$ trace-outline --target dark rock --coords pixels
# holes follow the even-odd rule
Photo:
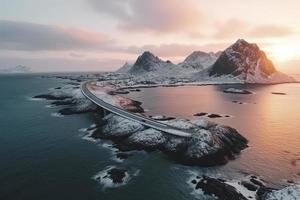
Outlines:
[[[130,89],[131,92],[140,92],[142,90],[138,89]]]
[[[272,92],[272,94],[277,95],[288,95],[286,93],[280,92]]]
[[[296,183],[292,180],[287,180],[287,183],[294,184]]]
[[[221,118],[223,116],[216,114],[210,114],[206,117],[213,118]]]
[[[113,169],[109,169],[107,172],[107,175],[103,178],[110,178],[113,182],[114,183],[123,183],[124,179],[126,176],[126,174],[127,170],[123,169],[115,168],[111,168]]]
[[[115,94],[129,94],[129,91],[123,90],[117,90],[113,92],[115,92]]]
[[[216,179],[205,176],[203,176],[203,179],[198,182],[195,188],[196,190],[198,189],[202,189],[204,193],[204,194],[213,195],[223,200],[247,200],[247,198],[245,197],[240,193],[232,186]]]
[[[264,186],[264,185],[265,184],[260,181],[254,178],[251,178],[250,181],[256,185],[261,187]]]
[[[204,116],[208,114],[209,113],[202,112],[194,114],[194,116]]]
[[[65,115],[81,114],[93,112],[95,112],[95,110],[94,109],[78,110],[76,108],[72,107],[68,108],[64,108],[58,111],[60,114]]]
[[[197,184],[197,180],[194,179],[190,182],[193,184]]]
[[[223,91],[225,93],[240,94],[254,94],[250,91],[246,90],[232,90],[228,89]],[[239,102],[234,102],[237,103],[241,103]]]
[[[163,116],[148,116],[151,118],[155,120],[162,121],[167,121],[177,119],[174,117],[170,117],[162,115]]]
[[[68,96],[55,96],[48,94],[43,94],[41,95],[37,95],[32,98],[36,98],[41,99],[54,100],[64,100],[72,97]]]
[[[251,183],[246,181],[242,181],[241,184],[249,190],[252,191],[256,191],[258,188],[259,187]]]
[[[258,200],[265,200],[268,193],[269,193],[275,190],[274,188],[264,187],[266,186],[262,186],[257,190],[256,195]]]
[[[64,105],[75,105],[76,103],[72,100],[66,99],[68,100],[54,101],[50,103],[53,105],[59,106]]]

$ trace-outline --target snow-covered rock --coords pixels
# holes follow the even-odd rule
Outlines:
[[[129,120],[113,114],[110,114],[104,117],[104,121],[106,122],[102,129],[102,133],[104,137],[114,138],[127,137],[128,137],[136,132],[142,131],[146,128],[144,126],[137,122]]]
[[[202,165],[217,165],[227,162],[227,158],[233,156],[233,154],[238,153],[243,149],[247,147],[247,140],[243,137],[234,129],[226,126],[222,126],[202,119],[192,121],[183,119],[175,119],[161,122],[175,127],[188,130],[193,133],[191,138],[185,138],[172,135],[150,128],[147,128],[134,121],[128,120],[121,117],[110,114],[104,118],[105,123],[102,128],[103,129],[96,134],[91,137],[117,139],[118,147],[122,150],[160,150],[171,156],[178,161],[185,164]]]
[[[290,186],[289,186],[280,190],[269,192],[271,193],[267,194],[265,200],[299,200],[300,198],[300,186],[298,185],[292,185]]]
[[[49,100],[56,100],[55,104],[58,105],[69,105],[67,104],[73,105],[70,107],[62,108],[59,112],[59,113],[64,115],[77,114],[89,112],[93,112],[97,111],[97,106],[89,100],[85,98],[81,91],[78,87],[71,84],[67,84],[62,87],[50,89],[48,93],[40,95],[35,96],[34,98],[43,98]]]
[[[271,83],[292,82],[296,80],[282,73],[278,72],[272,62],[263,51],[261,51],[257,45],[249,43],[242,39],[240,39],[224,51],[220,56],[215,63],[211,68],[209,74],[211,76],[219,76],[230,75],[236,77],[240,79],[246,83]]]
[[[151,81],[159,79],[161,81],[165,80],[164,81],[168,80],[172,82],[177,80],[175,79],[189,78],[193,73],[198,72],[202,70],[202,66],[201,68],[195,67],[190,66],[191,63],[187,64],[189,63],[181,64],[177,65],[169,61],[164,61],[150,52],[146,51],[140,56],[138,58],[135,63],[128,72],[134,76],[142,77],[146,80],[151,80]],[[192,64],[195,65],[195,63]]]
[[[128,144],[131,146],[133,146],[138,149],[144,149],[148,150],[148,149],[152,150],[159,149],[165,144],[166,140],[166,139],[162,132],[156,130],[151,128],[141,131],[136,132],[133,134],[128,138]]]
[[[184,68],[198,69],[199,71],[207,68],[213,65],[220,55],[220,52],[216,53],[208,53],[200,51],[196,51],[191,54],[181,63],[178,65]]]

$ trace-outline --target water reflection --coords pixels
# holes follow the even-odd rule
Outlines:
[[[148,88],[144,89],[139,93],[130,93],[128,96],[143,103],[144,108],[149,109],[146,114],[153,115],[161,114],[171,116],[189,118],[194,118],[194,113],[203,112],[231,115],[231,118],[210,119],[220,123],[229,125],[239,130],[242,134],[248,138],[250,147],[241,153],[239,158],[217,169],[224,171],[241,171],[261,175],[267,180],[274,183],[283,183],[287,180],[299,181],[300,163],[297,163],[297,159],[300,159],[300,107],[299,103],[300,97],[300,84],[283,84],[270,86],[256,85],[233,85],[211,86],[188,86],[169,88]],[[231,87],[250,90],[256,94],[248,95],[244,95],[223,93],[224,90]],[[288,95],[275,95],[271,92],[282,92]],[[241,104],[233,103],[233,101],[243,102],[246,104]]]

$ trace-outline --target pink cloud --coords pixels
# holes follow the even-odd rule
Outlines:
[[[103,34],[89,31],[82,28],[73,28],[69,27],[48,25],[38,24],[26,22],[20,22],[12,21],[0,20],[0,49],[15,50],[57,50],[80,49],[105,49],[108,44],[112,43],[112,39],[107,36]]]
[[[205,17],[199,9],[199,5],[196,0],[185,0],[183,5],[183,0],[163,0],[165,1],[157,0],[116,0],[112,1],[100,0],[89,0],[91,6],[101,14],[109,15],[113,17],[117,20],[119,24],[119,28],[123,30],[130,31],[146,31],[158,33],[162,33],[178,31],[179,32],[193,30],[201,25],[205,21]]]
[[[264,25],[256,27],[255,27],[249,32],[249,36],[258,38],[267,37],[283,37],[291,35],[294,33],[294,30],[287,26],[269,25]]]

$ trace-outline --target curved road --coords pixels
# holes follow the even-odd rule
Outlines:
[[[140,123],[148,127],[167,133],[175,136],[184,137],[191,137],[192,132],[188,131],[189,130],[182,129],[175,127],[153,120],[153,119],[130,112],[124,110],[120,108],[107,103],[99,98],[88,89],[88,85],[93,81],[89,81],[84,83],[81,85],[81,90],[84,96],[90,100],[97,105],[110,112],[120,116],[129,120],[132,120]]]

